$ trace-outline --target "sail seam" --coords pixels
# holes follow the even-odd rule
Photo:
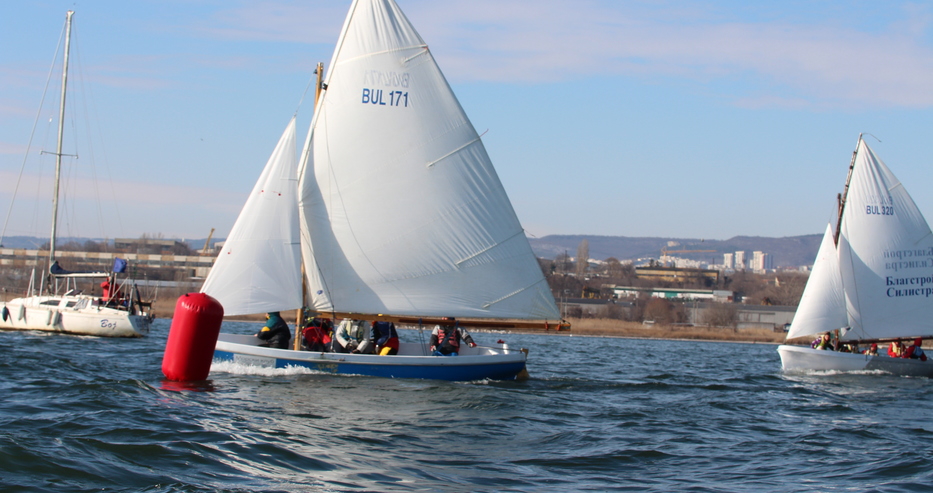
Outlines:
[[[482,137],[478,136],[476,138],[455,149],[450,152],[431,162],[427,163],[426,167],[430,168],[439,162],[457,153],[475,143],[479,141]]]

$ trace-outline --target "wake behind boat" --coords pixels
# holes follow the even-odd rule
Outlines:
[[[319,83],[320,95],[299,164],[296,159],[294,118],[289,124],[239,216],[201,291],[219,301],[227,315],[285,311],[305,307],[319,318],[424,322],[454,318],[464,325],[483,318],[477,325],[503,323],[559,328],[559,313],[548,285],[482,143],[425,44],[393,0],[355,0],[351,7],[339,37],[326,80]],[[402,345],[398,355],[332,354],[256,347],[253,339],[221,334],[214,357],[278,366],[296,364],[339,373],[461,380],[514,378],[525,369],[525,352],[506,347],[464,348],[457,357],[432,356],[420,345]]]
[[[832,225],[828,225],[810,276],[786,339],[825,334],[826,339],[838,339],[837,351],[822,349],[815,341],[812,347],[781,345],[778,349],[784,371],[828,370],[833,371],[878,371],[907,376],[933,376],[933,361],[888,356],[884,348],[886,343],[930,338],[933,334],[933,303],[929,300],[933,292],[933,236],[927,223],[905,188],[868,146],[860,136],[850,166],[845,188],[841,195],[839,220],[834,234]],[[876,356],[868,353],[869,344],[880,346]]]
[[[64,126],[65,104],[73,11],[68,11],[67,15],[58,128],[51,231],[49,247],[49,261],[48,284],[41,283],[37,290],[34,276],[24,297],[0,303],[0,329],[35,330],[108,337],[140,337],[148,334],[152,320],[151,303],[143,302],[136,287],[127,279],[120,279],[117,275],[126,271],[126,262],[118,258],[110,272],[71,272],[62,268],[56,259],[56,244],[59,194]],[[80,282],[91,291],[100,283],[103,290],[103,297],[82,294]]]

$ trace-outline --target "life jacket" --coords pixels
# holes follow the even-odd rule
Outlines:
[[[351,325],[348,329],[348,336],[352,339],[350,340],[360,341],[360,342],[368,338],[368,335],[363,321],[359,320],[354,320]]]
[[[308,347],[315,347],[315,345],[326,345],[331,343],[331,338],[327,330],[320,326],[309,326],[303,330],[303,337]]]
[[[903,357],[903,350],[896,342],[892,342],[889,346],[888,351],[888,355],[892,357]]]
[[[448,350],[451,352],[459,352],[459,344],[460,346],[459,334],[456,326],[441,326],[441,329],[438,335],[438,347]]]

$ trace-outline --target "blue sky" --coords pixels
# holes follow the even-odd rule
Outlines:
[[[930,3],[801,1],[771,2],[712,1],[682,2],[514,0],[397,0],[428,45],[483,140],[526,231],[531,235],[576,234],[725,239],[736,235],[785,236],[821,233],[831,218],[859,132],[872,133],[867,142],[903,182],[925,215],[933,215],[933,154],[927,145],[933,130],[933,7]],[[69,80],[81,93],[70,102],[69,135],[92,127],[90,144],[66,140],[65,153],[78,153],[79,159],[69,166],[62,233],[76,236],[204,238],[212,227],[225,236],[312,77],[316,62],[328,63],[350,1],[77,1],[38,0],[29,2],[0,2],[0,213],[5,218],[37,113],[40,117],[6,235],[48,235],[51,159],[37,153],[54,149],[54,128],[48,124],[58,105],[56,88],[39,107],[67,10],[75,10],[75,67]],[[299,111],[299,140],[306,133],[312,109],[308,99]]]

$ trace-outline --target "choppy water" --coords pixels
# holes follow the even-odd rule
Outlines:
[[[531,335],[474,334],[480,343],[502,338],[511,344],[530,348],[529,381],[455,383],[265,371],[252,374],[236,366],[213,367],[210,387],[178,391],[162,380],[160,364],[170,321],[160,319],[147,339],[118,340],[0,331],[0,491],[488,491],[541,492],[586,491],[926,491],[933,489],[933,380],[876,375],[782,375],[775,346]],[[236,323],[225,331],[253,332],[256,325]]]

